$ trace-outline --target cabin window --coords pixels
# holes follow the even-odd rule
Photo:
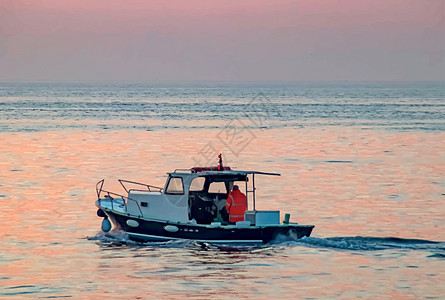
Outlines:
[[[198,192],[199,191],[203,191],[204,189],[205,177],[198,177],[193,179],[190,185],[189,191],[194,191]]]
[[[171,177],[168,183],[168,185],[165,191],[166,194],[175,194],[177,195],[184,194],[183,182],[181,177]]]
[[[227,190],[226,187],[225,182],[212,182],[209,187],[208,192],[210,193],[227,194]]]

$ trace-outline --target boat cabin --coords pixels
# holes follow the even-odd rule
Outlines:
[[[200,224],[210,224],[215,221],[224,223],[228,222],[228,215],[225,209],[226,201],[231,190],[234,184],[238,185],[240,190],[246,195],[248,206],[250,201],[253,205],[251,209],[255,210],[255,193],[254,178],[255,174],[278,175],[274,173],[268,173],[253,171],[235,171],[227,167],[220,168],[214,167],[203,168],[199,167],[188,169],[178,169],[173,172],[169,173],[163,189],[147,185],[148,190],[132,189],[128,189],[123,183],[138,183],[119,180],[128,194],[126,209],[127,213],[145,218],[174,222],[190,222]],[[250,178],[252,181],[251,185],[249,182]]]

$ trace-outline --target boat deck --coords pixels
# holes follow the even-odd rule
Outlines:
[[[114,210],[115,211],[121,213],[127,213],[126,206],[124,200],[119,198],[104,198],[96,201],[96,205],[97,204],[106,209]]]

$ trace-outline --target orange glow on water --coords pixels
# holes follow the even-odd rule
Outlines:
[[[235,156],[216,136],[217,132],[210,130],[195,131],[191,134],[185,131],[87,133],[73,132],[54,132],[22,134],[1,138],[0,145],[3,162],[1,166],[2,193],[6,195],[5,201],[16,204],[9,207],[11,221],[0,229],[3,236],[23,220],[30,211],[49,212],[42,220],[34,220],[38,224],[52,221],[63,226],[67,223],[59,218],[52,219],[53,214],[63,216],[81,208],[90,212],[94,196],[94,183],[102,178],[112,179],[125,178],[162,186],[165,180],[164,173],[177,168],[186,168],[195,165],[201,149],[209,139],[214,143],[216,151],[224,150],[225,164],[240,169],[256,169],[283,173],[280,178],[256,179],[265,187],[258,190],[258,196],[268,200],[257,203],[264,209],[282,206],[302,223],[315,223],[326,234],[346,233],[379,235],[384,232],[388,235],[396,235],[409,226],[408,237],[418,238],[433,235],[437,239],[445,239],[436,224],[427,220],[434,215],[436,220],[440,220],[444,211],[441,197],[445,165],[440,153],[445,153],[445,148],[437,141],[444,140],[445,134],[365,132],[349,130],[339,132],[334,129],[326,131],[317,129],[305,130],[282,130],[255,131],[255,137],[245,150]],[[30,229],[19,233],[28,239],[42,235],[37,229]],[[87,228],[90,221],[86,223],[73,220],[72,226]],[[217,163],[211,156],[210,161]]]
[[[406,284],[411,289],[394,291],[391,296],[404,298],[422,294],[437,295],[441,293],[440,276],[425,279],[430,274],[440,274],[440,266],[431,262],[424,268],[411,268],[409,259],[390,260],[380,259],[378,255],[354,254],[340,252],[334,255],[330,251],[307,248],[305,255],[310,256],[312,269],[283,267],[280,274],[268,274],[268,266],[243,267],[254,253],[220,253],[215,257],[199,253],[190,258],[190,275],[176,277],[163,268],[180,258],[162,256],[163,247],[151,252],[150,246],[142,251],[120,249],[122,257],[114,258],[115,252],[101,249],[92,241],[85,240],[85,236],[96,236],[101,224],[94,206],[96,182],[104,177],[109,189],[119,189],[116,179],[121,178],[162,186],[165,180],[165,172],[195,166],[203,147],[211,140],[216,152],[210,159],[213,165],[217,163],[216,154],[222,150],[225,164],[235,169],[250,169],[282,173],[281,177],[257,177],[257,209],[276,210],[291,214],[291,221],[315,225],[314,237],[363,236],[388,236],[445,241],[444,224],[445,216],[444,195],[445,162],[443,158],[445,134],[419,132],[403,133],[354,129],[314,128],[307,129],[254,130],[255,137],[245,149],[228,148],[218,137],[217,130],[193,130],[83,132],[73,131],[34,133],[0,134],[0,200],[5,204],[0,211],[0,219],[5,220],[0,228],[0,238],[6,262],[1,268],[0,276],[8,277],[8,286],[63,286],[68,273],[71,281],[92,285],[100,280],[101,287],[79,292],[81,297],[96,297],[108,291],[124,291],[129,298],[142,296],[141,281],[151,280],[150,295],[181,297],[184,291],[172,291],[167,279],[213,282],[237,281],[237,291],[224,286],[213,286],[207,296],[216,292],[221,296],[235,293],[240,297],[252,295],[252,281],[268,281],[264,287],[254,284],[264,293],[275,294],[274,286],[288,287],[279,293],[284,297],[308,294],[314,297],[336,297],[355,298],[365,289],[370,297],[386,297],[391,287]],[[193,275],[195,265],[210,266],[200,275]],[[286,258],[296,266],[303,263],[298,255]],[[270,264],[287,264],[270,256],[264,255]],[[306,282],[296,290],[294,284],[300,278]],[[116,281],[125,284],[125,289],[116,286]],[[154,263],[165,259],[174,260],[168,263]],[[415,283],[420,280],[428,283],[419,286]],[[343,291],[342,295],[334,295],[332,291]],[[73,274],[72,269],[82,270]]]

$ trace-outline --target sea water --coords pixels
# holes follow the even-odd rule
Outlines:
[[[378,83],[329,82],[278,83],[0,83],[0,298],[11,299],[45,298],[182,299],[284,298],[289,299],[351,299],[364,298],[445,299],[445,85],[440,82]],[[256,209],[277,210],[291,215],[291,222],[316,225],[311,237],[298,240],[291,236],[281,236],[266,245],[216,245],[185,241],[141,244],[129,241],[123,232],[107,238],[100,230],[101,219],[96,216],[95,182],[104,179],[107,188],[121,192],[117,179],[127,179],[162,187],[168,171],[196,166],[216,165],[218,153],[223,153],[225,164],[239,170],[253,170],[282,173],[280,177],[256,177],[257,193]]]

